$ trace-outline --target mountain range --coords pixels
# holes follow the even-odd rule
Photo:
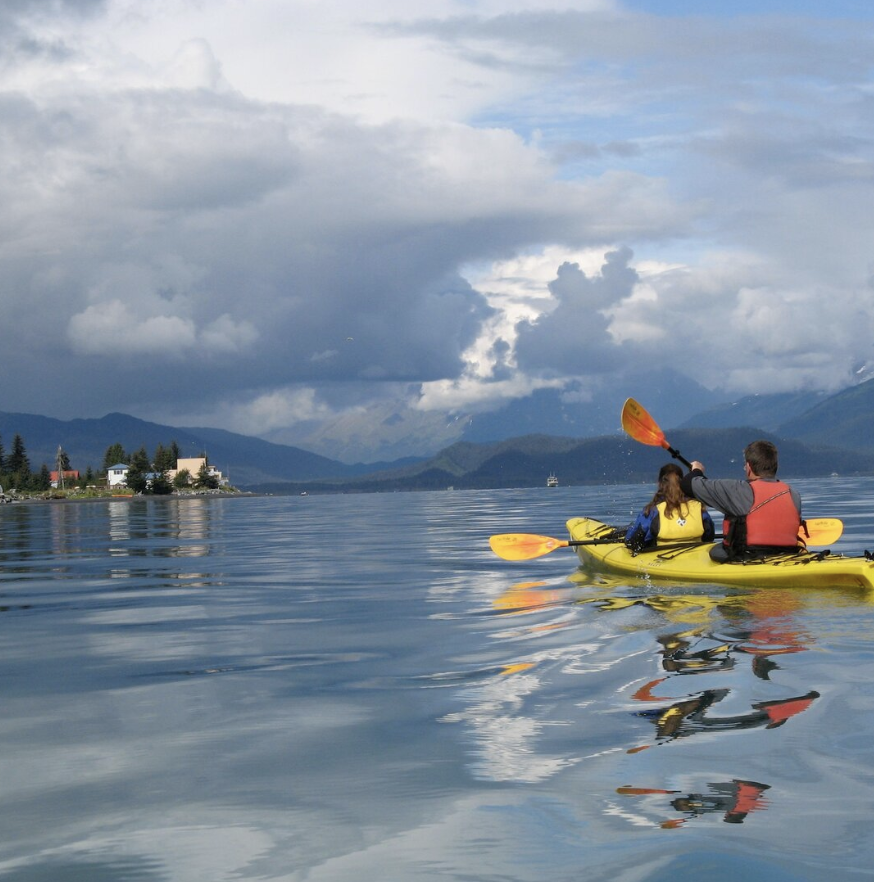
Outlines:
[[[159,444],[166,447],[175,441],[183,457],[194,457],[206,452],[210,460],[236,487],[277,480],[294,481],[334,478],[348,479],[377,470],[387,464],[348,465],[308,451],[214,428],[179,428],[150,422],[120,413],[111,413],[99,419],[76,419],[65,421],[29,414],[0,412],[0,435],[6,455],[10,452],[12,440],[16,434],[21,435],[33,471],[44,463],[54,470],[59,446],[68,454],[72,468],[85,472],[89,466],[96,472],[101,468],[106,450],[117,442],[130,454],[144,446],[151,457]]]
[[[484,418],[465,418],[461,440],[451,441],[431,455],[383,461],[348,463],[295,446],[210,428],[183,428],[160,425],[115,412],[99,419],[58,420],[42,416],[0,412],[0,438],[8,454],[15,433],[23,438],[32,468],[54,464],[59,446],[68,454],[73,468],[99,470],[108,447],[118,442],[130,453],[144,446],[151,455],[159,443],[166,446],[175,441],[183,456],[206,455],[237,487],[274,492],[323,492],[533,486],[543,485],[549,472],[558,474],[563,485],[651,480],[667,453],[635,443],[622,434],[618,420],[626,393],[615,394],[609,403],[598,395],[576,402],[551,390],[545,390]],[[735,401],[713,400],[715,396],[690,381],[679,387],[673,378],[655,374],[634,386],[634,396],[657,418],[673,446],[706,463],[712,477],[738,475],[741,450],[754,437],[768,437],[780,444],[782,476],[874,474],[874,380],[867,380],[833,395],[806,393],[749,396]],[[459,420],[446,412],[440,416],[441,424]],[[706,405],[690,414],[690,408],[701,402]]]
[[[426,410],[405,400],[375,403],[323,420],[297,423],[292,427],[275,431],[264,437],[276,443],[298,446],[347,463],[390,461],[405,457],[430,457],[456,442],[491,443],[529,434],[542,434],[570,438],[596,437],[621,431],[619,419],[622,402],[630,395],[642,402],[668,426],[674,426],[710,407],[728,402],[725,394],[712,392],[688,377],[667,369],[654,369],[646,372],[622,371],[605,376],[589,388],[578,384],[560,389],[541,389],[524,398],[513,400],[489,412]]]

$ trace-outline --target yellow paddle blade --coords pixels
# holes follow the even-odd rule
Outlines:
[[[660,446],[665,448],[669,446],[661,429],[648,412],[634,399],[628,397],[623,407],[621,417],[622,428],[628,435],[638,442],[653,446]]]
[[[500,534],[491,536],[489,542],[491,549],[500,557],[506,560],[526,560],[545,555],[560,547],[568,547],[568,542],[545,536],[533,534],[516,534]]]
[[[843,531],[843,523],[839,518],[822,518],[806,519],[806,534],[803,526],[800,532],[800,536],[806,545],[827,545],[838,541]]]
[[[682,463],[691,470],[691,463],[670,445],[661,429],[648,412],[634,399],[628,398],[624,404],[621,416],[622,425],[627,434],[635,440],[641,443],[653,446],[659,446],[667,450],[670,455]]]

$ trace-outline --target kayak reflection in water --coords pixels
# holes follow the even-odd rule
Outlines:
[[[783,724],[791,717],[807,709],[819,695],[815,690],[801,696],[754,703],[748,713],[726,717],[708,716],[708,711],[731,693],[728,688],[704,690],[695,695],[662,707],[636,712],[636,716],[652,720],[656,727],[657,739],[662,742],[704,731],[727,731],[762,727],[771,729]],[[750,651],[746,647],[741,648],[732,642],[717,642],[696,651],[696,647],[706,638],[702,635],[692,644],[688,633],[664,635],[657,638],[662,647],[662,668],[672,676],[730,671],[736,665],[731,650]],[[662,677],[651,681],[640,687],[632,696],[635,701],[662,701],[653,690],[669,678]],[[762,679],[767,679],[771,668],[762,666],[769,661],[765,655],[755,654],[753,658],[753,673]],[[637,753],[651,745],[631,749],[629,753]]]
[[[662,667],[666,672],[680,674],[689,674],[733,669],[736,661],[731,654],[732,644],[718,642],[714,645],[700,649],[696,648],[707,635],[701,634],[693,644],[688,634],[671,634],[659,636],[655,639],[662,645]]]
[[[671,808],[686,815],[686,817],[669,819],[661,822],[659,826],[666,829],[679,827],[696,817],[711,813],[723,813],[723,821],[727,823],[739,824],[743,822],[749,813],[768,808],[768,801],[764,793],[770,786],[753,781],[735,779],[729,782],[708,783],[709,792],[680,795],[670,801]],[[633,796],[672,795],[682,793],[676,790],[658,790],[629,787],[620,787],[617,791],[620,795]]]
[[[784,655],[803,651],[807,648],[797,634],[793,634],[735,629],[730,639],[720,638],[700,631],[661,635],[656,638],[662,648],[662,667],[667,673],[683,675],[733,670],[736,663],[734,653],[752,656],[752,672],[758,679],[770,680],[770,672],[778,668],[778,663],[769,658],[773,655]],[[698,648],[705,641],[710,641],[710,645]]]
[[[634,713],[639,717],[651,720],[655,725],[657,742],[661,743],[703,731],[728,731],[761,727],[772,730],[809,707],[820,694],[814,690],[803,695],[751,703],[749,712],[727,716],[717,716],[712,709],[737,689],[707,688],[680,698],[658,693],[659,687],[675,678],[696,674],[721,675],[734,671],[739,656],[751,657],[752,674],[759,679],[767,681],[778,666],[769,656],[792,654],[806,650],[806,639],[795,629],[788,629],[775,612],[786,612],[785,604],[744,598],[739,608],[721,610],[733,618],[747,618],[746,627],[733,627],[728,634],[720,637],[699,628],[659,635],[656,639],[660,645],[661,666],[667,675],[652,680],[637,688],[632,697],[634,701],[651,702],[661,706]],[[647,749],[648,745],[633,748],[628,752],[635,753]],[[665,600],[659,598],[659,607],[667,608]],[[682,598],[673,598],[677,607]]]

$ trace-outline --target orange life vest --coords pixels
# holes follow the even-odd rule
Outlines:
[[[725,543],[736,551],[751,547],[770,548],[795,548],[799,546],[798,535],[801,523],[800,514],[792,498],[789,486],[783,482],[755,480],[750,483],[754,496],[752,508],[744,518],[739,518],[734,522],[726,517],[724,524]]]

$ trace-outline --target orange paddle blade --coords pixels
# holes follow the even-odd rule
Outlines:
[[[843,523],[839,518],[820,518],[806,519],[806,529],[803,525],[800,532],[801,539],[808,545],[828,545],[838,541],[843,531]]]
[[[489,542],[491,549],[500,557],[506,560],[527,560],[545,555],[560,547],[568,547],[568,542],[545,536],[533,534],[516,534],[500,534],[491,536]]]
[[[669,445],[662,430],[648,412],[634,399],[630,398],[625,401],[622,411],[621,420],[623,430],[631,437],[638,442],[652,446],[660,446],[667,449]]]

